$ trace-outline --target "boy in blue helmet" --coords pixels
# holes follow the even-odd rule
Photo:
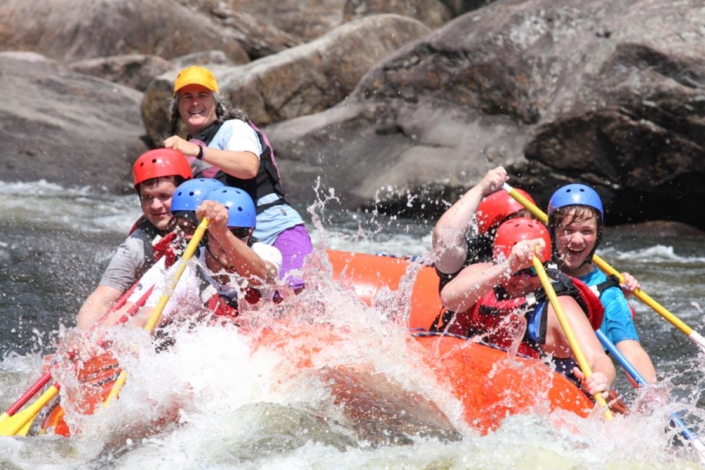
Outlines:
[[[183,184],[175,191],[172,203],[172,211],[184,238],[190,238],[198,223],[206,216],[210,221],[199,254],[200,265],[196,270],[189,267],[185,270],[163,313],[163,321],[170,320],[174,312],[185,307],[189,315],[199,309],[200,315],[211,314],[233,317],[238,315],[238,292],[245,292],[248,301],[258,300],[258,293],[251,295],[251,290],[241,288],[243,282],[250,287],[272,284],[276,281],[281,264],[281,253],[274,247],[260,243],[251,236],[255,225],[255,205],[245,192],[210,179],[197,179]],[[133,292],[125,307],[111,316],[103,325],[108,326],[113,324],[149,290],[153,290],[143,309],[136,317],[133,324],[143,326],[163,292],[166,271],[163,263],[158,263],[142,279],[140,287]]]
[[[619,284],[615,279],[609,278],[592,264],[592,258],[601,240],[604,223],[604,212],[602,202],[598,194],[590,187],[580,184],[570,184],[557,190],[550,199],[548,210],[549,218],[549,227],[553,241],[554,257],[564,273],[579,279],[596,290],[605,309],[604,319],[600,328],[649,383],[655,381],[656,373],[651,359],[641,346],[632,317],[632,311]],[[639,287],[635,279],[627,273],[624,273],[627,290],[632,291]]]

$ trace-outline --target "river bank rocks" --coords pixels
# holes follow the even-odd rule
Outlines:
[[[272,123],[318,112],[329,108],[342,101],[355,87],[360,78],[379,61],[403,45],[428,34],[431,30],[420,22],[401,15],[376,15],[348,23],[311,42],[239,67],[217,66],[212,69],[218,81],[221,92],[227,101],[243,109],[256,124],[264,126]],[[178,69],[154,79],[145,94],[141,110],[148,135],[155,142],[159,142],[168,135],[170,119],[169,110],[169,101],[173,94],[173,86]]]
[[[704,160],[705,8],[696,0],[673,3],[656,0],[565,0],[435,1],[316,0],[301,8],[296,1],[200,0],[195,2],[154,0],[97,3],[86,0],[8,0],[0,6],[0,90],[7,98],[0,106],[0,136],[6,144],[0,164],[1,181],[46,179],[64,184],[91,185],[113,192],[129,186],[130,162],[167,133],[165,112],[173,80],[179,68],[196,62],[213,68],[228,101],[243,108],[269,135],[293,202],[312,203],[316,181],[334,190],[344,208],[365,208],[407,216],[436,217],[491,168],[503,164],[512,176],[510,184],[528,189],[544,207],[555,187],[575,181],[593,185],[604,198],[610,224],[666,219],[705,228],[697,208],[705,198]]]
[[[134,159],[149,148],[140,137],[145,135],[139,112],[142,93],[131,88],[75,72],[37,54],[0,52],[0,89],[4,98],[0,110],[0,139],[2,143],[2,156],[0,160],[0,180],[10,182],[43,180],[68,186],[91,187],[98,191],[116,193],[132,191],[131,172]]]

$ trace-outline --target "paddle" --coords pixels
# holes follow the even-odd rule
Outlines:
[[[52,375],[50,371],[44,374],[17,400],[0,416],[0,423],[6,419],[15,415],[16,412],[25,404],[42,388],[51,380]]]
[[[666,309],[639,288],[633,294],[644,303],[666,319],[683,333],[705,353],[705,338],[691,328]],[[536,218],[545,223],[548,223],[548,216],[542,211],[512,187],[504,182],[503,188],[513,198],[521,204],[533,214]],[[608,275],[614,275],[619,279],[620,283],[624,283],[624,278],[622,275],[596,254],[593,254],[593,261],[601,271]]]
[[[646,380],[621,352],[616,346],[599,328],[595,332],[603,347],[611,353],[625,370],[634,380],[640,387],[649,385]],[[696,451],[702,463],[705,463],[705,446],[695,433],[690,430],[682,419],[674,413],[669,417],[674,428],[679,429],[681,434]]]
[[[592,370],[577,340],[560,303],[553,287],[540,259],[536,255],[533,258],[533,265],[538,275],[542,285],[551,304],[573,352],[580,368],[587,380],[592,374]],[[612,420],[613,416],[606,403],[601,393],[596,393],[594,397],[596,401],[601,407],[605,408],[604,413],[605,419]]]
[[[194,254],[208,226],[208,219],[204,218],[199,225],[196,230],[186,249],[172,278],[170,278],[167,287],[150,316],[143,330],[151,333],[158,321],[168,301],[182,274],[186,267],[186,263]],[[104,403],[104,407],[108,405],[112,399],[118,395],[126,380],[127,374],[125,370],[122,370]]]
[[[8,418],[15,416],[16,412],[25,404],[43,387],[50,381],[52,376],[51,370],[43,375],[15,402],[0,416],[0,423]],[[154,287],[153,285],[134,305],[130,307],[124,315],[118,320],[118,324],[124,323],[140,309],[146,302]],[[35,417],[41,409],[55,394],[54,392],[48,399],[44,399],[42,405],[37,408],[33,406],[31,409],[36,410],[34,416],[31,416],[25,425],[16,434],[25,436],[27,434]],[[104,317],[99,320],[98,324],[102,323],[115,309],[125,303],[126,297],[121,305],[114,306]],[[18,421],[26,418],[26,414],[22,414],[21,417],[17,417]],[[137,285],[136,283],[126,294],[131,293]],[[0,426],[0,435],[3,435],[4,429]],[[58,391],[58,384],[54,384]],[[95,325],[92,329],[91,330],[95,329]]]
[[[0,422],[0,436],[26,435],[31,425],[33,420],[39,412],[58,392],[60,388],[58,383],[56,383],[45,391],[36,401],[21,412],[11,415]],[[182,260],[182,264],[177,271],[177,281],[181,274],[185,268],[185,263],[194,253],[208,225],[207,219],[204,218],[194,234],[192,239],[186,249]],[[151,288],[140,299],[118,322],[122,323],[127,320],[128,315],[134,314],[139,307],[144,304],[152,290]],[[21,397],[26,403],[33,394],[28,391]],[[124,383],[126,376],[123,371],[120,376],[125,375],[122,381]],[[156,324],[161,311],[153,323]],[[149,331],[154,327],[151,324]],[[161,307],[162,311],[166,302]]]

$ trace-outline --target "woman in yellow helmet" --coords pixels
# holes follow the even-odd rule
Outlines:
[[[211,71],[204,67],[192,66],[180,71],[175,82],[171,112],[172,136],[164,141],[165,147],[180,150],[190,159],[195,177],[215,177],[227,185],[245,190],[257,204],[255,237],[262,242],[276,247],[282,252],[283,262],[279,278],[285,278],[288,271],[302,267],[306,256],[313,251],[311,240],[300,214],[287,203],[272,148],[267,138],[247,117],[242,110],[230,110],[220,95],[217,81]],[[304,286],[303,280],[289,276],[288,283],[296,292]],[[176,135],[179,120],[187,126],[188,136],[184,139]]]

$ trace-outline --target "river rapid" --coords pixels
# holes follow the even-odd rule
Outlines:
[[[176,334],[178,347],[168,354],[155,354],[141,335],[127,332],[117,343],[138,345],[141,360],[124,358],[129,377],[118,401],[93,417],[69,416],[83,431],[72,439],[48,435],[25,438],[0,437],[0,469],[138,468],[165,469],[330,469],[338,469],[633,468],[701,468],[697,454],[665,428],[668,413],[682,410],[689,425],[697,431],[705,412],[703,355],[683,334],[634,298],[637,329],[658,370],[658,394],[667,398],[651,413],[636,411],[606,424],[598,412],[586,420],[569,415],[559,417],[567,426],[555,426],[555,419],[538,410],[531,415],[508,417],[498,431],[482,436],[461,421],[462,406],[439,381],[417,366],[420,360],[406,344],[407,331],[397,312],[389,310],[394,293],[367,308],[347,286],[331,282],[324,249],[423,256],[430,250],[433,221],[410,222],[368,213],[348,213],[337,210],[334,198],[300,209],[314,238],[316,254],[303,273],[314,287],[292,301],[290,306],[265,307],[253,317],[261,324],[294,317],[312,327],[326,322],[347,333],[347,343],[317,358],[320,374],[292,375],[288,352],[253,347],[251,338],[234,328],[204,327]],[[44,356],[53,352],[59,339],[71,332],[77,310],[97,283],[112,254],[140,213],[135,196],[100,196],[41,182],[0,184],[0,405],[4,411],[40,375]],[[704,331],[705,285],[705,240],[701,238],[637,238],[614,235],[604,241],[598,253],[616,268],[636,275],[645,291],[696,331]],[[393,420],[347,413],[331,396],[332,383],[369,381],[368,404],[383,400],[396,414]],[[178,407],[178,425],[154,427],[157,418]],[[630,401],[641,401],[620,374],[616,387]],[[419,408],[443,415],[451,430],[435,416],[415,417]],[[344,379],[329,372],[347,366],[354,372]]]

